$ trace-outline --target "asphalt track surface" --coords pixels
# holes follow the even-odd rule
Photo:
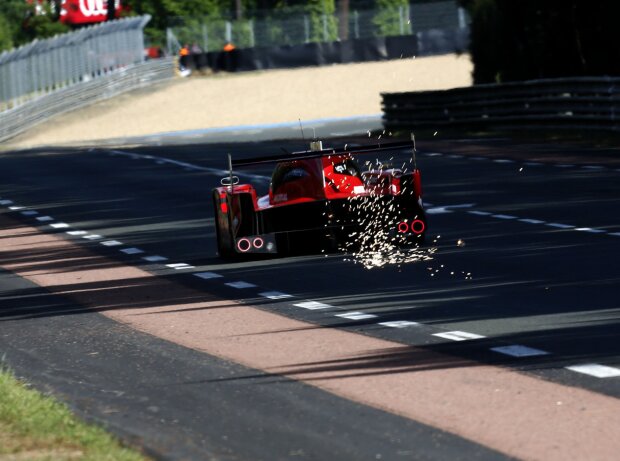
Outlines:
[[[620,397],[619,313],[620,165],[608,160],[613,153],[590,149],[516,144],[506,139],[419,143],[418,166],[422,169],[432,245],[438,249],[431,261],[367,269],[344,255],[308,255],[227,263],[216,258],[210,190],[219,183],[227,152],[244,158],[304,148],[299,141],[93,149],[44,149],[5,153],[0,156],[0,205],[3,215],[60,236],[105,256],[141,268],[173,282],[321,326],[337,328],[515,370],[554,383],[581,388],[614,398]],[[503,459],[505,455],[473,442],[393,414],[364,406],[290,379],[273,380],[261,372],[140,333],[5,271],[0,274],[0,348],[9,366],[38,387],[59,395],[82,415],[104,423],[130,441],[144,444],[155,457],[172,459]],[[256,182],[269,175],[268,167],[246,171]],[[68,228],[88,231],[85,235],[67,235]],[[123,245],[109,246],[101,243],[117,240]],[[355,370],[355,363],[337,365]],[[70,228],[51,226],[65,222]]]

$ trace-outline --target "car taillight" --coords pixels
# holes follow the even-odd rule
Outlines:
[[[220,206],[221,212],[227,214],[228,212],[228,206],[225,192],[222,192],[219,194],[220,198]]]
[[[397,226],[399,234],[400,233],[405,233],[409,230],[409,226],[407,222],[405,221],[401,222]]]
[[[416,219],[411,224],[411,231],[416,234],[420,234],[424,232],[425,228],[425,224],[422,220]]]
[[[263,247],[264,243],[263,239],[259,237],[257,237],[253,239],[252,244],[256,249],[260,249]]]
[[[237,243],[237,247],[240,252],[244,253],[250,250],[252,245],[249,239],[245,238],[240,238]]]

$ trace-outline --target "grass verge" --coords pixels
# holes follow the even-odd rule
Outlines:
[[[67,406],[28,387],[15,379],[14,375],[0,364],[0,461],[66,461],[83,460],[146,461],[146,457],[136,451],[122,446],[113,436],[96,426],[83,423],[71,413]]]

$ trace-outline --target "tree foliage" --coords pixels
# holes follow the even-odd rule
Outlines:
[[[342,17],[347,18],[349,8],[377,8],[379,12],[376,17],[375,26],[388,35],[399,34],[398,21],[394,19],[399,7],[405,7],[410,0],[122,0],[131,15],[149,14],[152,18],[146,29],[147,36],[152,43],[163,45],[165,41],[165,31],[178,17],[189,18],[197,23],[203,19],[220,17],[234,19],[242,19],[258,14],[263,16],[277,14],[291,8],[301,10],[310,17],[312,39],[323,40],[336,40],[338,36],[338,21],[334,15],[337,6]],[[2,4],[0,11],[0,51],[23,44],[36,38],[44,38],[70,30],[67,26],[62,25],[49,11],[44,15],[34,15],[34,6],[24,0],[0,0]],[[346,37],[346,23],[344,27]]]
[[[471,33],[471,53],[474,64],[474,83],[501,82],[545,78],[576,76],[620,75],[620,43],[617,39],[617,22],[620,18],[620,3],[616,0],[547,0],[543,2],[539,0],[460,0],[468,9],[472,18]]]
[[[5,50],[22,45],[36,39],[44,39],[68,31],[68,27],[58,22],[49,5],[45,5],[43,9],[44,14],[36,15],[34,6],[27,3],[23,0],[2,0],[3,4],[0,13],[0,51]]]

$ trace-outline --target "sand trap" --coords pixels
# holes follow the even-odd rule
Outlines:
[[[282,70],[277,70],[180,78],[151,88],[130,93],[55,118],[8,142],[4,147],[29,147],[41,145],[76,143],[93,140],[146,135],[155,133],[252,124],[275,123],[324,118],[376,114],[381,112],[380,93],[452,88],[471,85],[473,68],[469,55],[444,55],[423,58]]]

